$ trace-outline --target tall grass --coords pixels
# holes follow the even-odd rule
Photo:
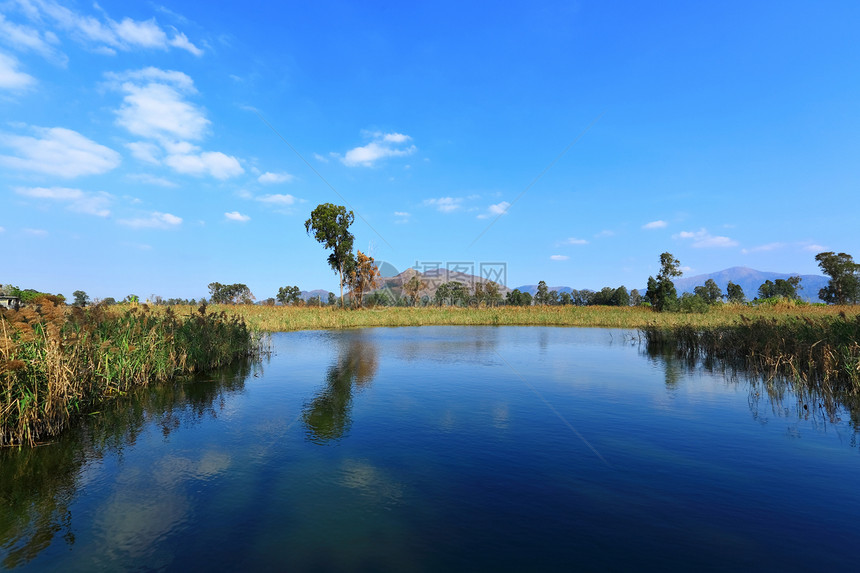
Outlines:
[[[255,346],[251,331],[241,317],[224,313],[207,313],[205,307],[181,316],[172,310],[153,314],[145,305],[117,312],[98,306],[85,310],[75,307],[70,311],[43,298],[41,303],[21,310],[0,312],[0,445],[33,444],[64,429],[76,414],[90,411],[105,399],[126,393],[130,388],[168,380],[178,375],[216,368],[253,353]]]
[[[402,307],[383,307],[358,310],[342,310],[329,307],[271,307],[255,305],[216,306],[215,308],[242,316],[252,328],[270,332],[316,329],[332,329],[385,326],[460,325],[527,325],[601,327],[635,329],[654,325],[662,327],[690,326],[695,327],[708,327],[734,324],[743,316],[789,321],[799,316],[815,317],[838,316],[841,311],[854,315],[860,313],[860,307],[797,306],[788,302],[775,305],[752,307],[741,305],[721,305],[704,314],[658,313],[643,307],[571,306],[497,307],[493,308],[429,307],[406,308]]]
[[[693,362],[698,360],[719,361],[731,368],[770,378],[781,376],[816,386],[828,392],[835,391],[846,398],[860,396],[860,315],[851,316],[841,313],[834,316],[796,316],[783,319],[741,316],[739,321],[730,324],[711,326],[676,325],[671,327],[651,325],[642,328],[650,351],[673,351],[677,357]]]

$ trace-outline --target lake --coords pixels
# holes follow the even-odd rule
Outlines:
[[[645,348],[634,331],[541,327],[417,327],[283,333],[272,335],[273,356],[162,388],[146,389],[92,415],[52,444],[26,450],[0,450],[0,568],[19,570],[569,571],[710,570],[802,571],[855,568],[860,529],[860,461],[856,414],[784,384],[770,384],[683,362]]]

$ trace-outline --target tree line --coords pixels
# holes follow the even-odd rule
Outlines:
[[[694,287],[694,293],[683,293],[679,298],[672,279],[681,276],[680,263],[671,253],[665,252],[660,255],[660,270],[656,277],[649,276],[645,300],[655,311],[705,312],[712,305],[724,302],[742,304],[750,302],[754,304],[769,304],[785,300],[790,301],[800,301],[801,276],[791,276],[786,279],[767,280],[757,289],[757,297],[749,302],[741,286],[729,281],[725,295],[713,279],[708,279],[703,285]],[[829,277],[828,285],[818,291],[818,296],[824,303],[842,305],[860,303],[860,264],[855,263],[852,256],[846,253],[836,253],[831,251],[817,254],[815,259],[823,273]]]

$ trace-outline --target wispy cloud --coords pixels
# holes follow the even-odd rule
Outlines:
[[[292,181],[296,178],[294,176],[288,173],[279,173],[267,172],[262,174],[258,177],[258,181],[263,184],[274,184],[287,183]]]
[[[812,252],[817,253],[829,250],[825,246],[807,241],[802,241],[798,242],[774,242],[753,247],[741,249],[742,254],[750,254],[762,252],[769,252],[784,249],[790,249],[799,250],[803,252]]]
[[[25,228],[21,230],[24,234],[35,237],[44,237],[49,234],[47,230],[41,229],[29,228]]]
[[[435,207],[439,211],[445,213],[451,213],[461,208],[463,200],[462,198],[445,197],[425,199],[422,205]]]
[[[647,223],[642,226],[642,228],[648,230],[659,229],[667,227],[667,222],[662,220],[652,221]]]
[[[738,246],[738,242],[725,236],[714,236],[709,233],[703,228],[698,231],[693,232],[683,231],[672,237],[677,239],[692,240],[692,246],[695,248],[722,248]]]
[[[572,237],[562,241],[558,243],[559,246],[564,245],[585,245],[589,243],[588,240],[579,238]]]
[[[178,173],[196,176],[211,176],[221,180],[243,174],[244,170],[237,158],[218,151],[204,151],[197,145],[190,142],[202,139],[207,134],[211,123],[202,110],[187,100],[187,96],[197,93],[192,79],[182,72],[149,67],[139,70],[105,74],[110,86],[124,94],[122,106],[116,111],[117,123],[133,134],[153,141],[128,142],[127,146],[135,158],[148,163],[166,165]]]
[[[244,223],[251,220],[250,216],[244,215],[236,211],[231,212],[225,212],[225,217],[227,220]]]
[[[819,244],[808,244],[802,247],[803,250],[809,252],[814,252],[816,253],[828,251],[827,247],[823,246]]]
[[[55,47],[60,42],[55,34],[49,30],[43,32],[31,27],[9,21],[4,15],[0,13],[0,42],[17,51],[35,53],[62,66],[66,65],[68,58]]]
[[[552,255],[551,254],[550,259],[554,261],[564,261],[569,260],[570,257],[566,255]]]
[[[511,204],[507,201],[503,201],[499,203],[489,206],[487,212],[478,215],[477,218],[484,219],[504,214],[506,213]]]
[[[265,203],[283,205],[289,206],[295,204],[298,200],[296,197],[289,194],[268,194],[254,197],[253,198],[254,200]]]
[[[20,91],[24,91],[36,84],[36,79],[28,74],[18,70],[19,64],[18,60],[11,56],[0,53],[0,90]]]
[[[148,67],[140,70],[132,70],[120,73],[110,73],[104,74],[112,87],[124,94],[122,106],[116,111],[118,124],[133,134],[154,139],[200,140],[208,130],[210,123],[201,109],[186,100],[186,96],[197,93],[192,79],[183,72]]]
[[[19,187],[14,190],[19,195],[31,198],[65,203],[70,211],[102,217],[110,216],[109,204],[113,201],[113,196],[104,192],[86,192],[79,189],[60,187]]]
[[[394,211],[395,221],[396,224],[405,224],[409,222],[411,215],[409,212],[399,211]]]
[[[155,176],[148,174],[131,174],[127,176],[130,180],[137,181],[141,183],[159,186],[161,187],[172,188],[178,187],[178,184],[165,178]]]
[[[372,166],[376,161],[390,157],[397,157],[410,155],[417,150],[415,145],[405,145],[412,138],[404,134],[398,133],[385,134],[378,132],[369,135],[374,139],[366,145],[353,148],[346,152],[342,157],[338,156],[343,164],[351,167],[356,166]]]
[[[244,170],[238,160],[221,152],[202,152],[198,153],[176,154],[165,157],[164,163],[179,173],[197,176],[209,175],[222,180],[242,174]]]
[[[760,252],[768,252],[784,248],[786,243],[776,242],[766,244],[742,249],[741,252],[745,254]]]
[[[68,178],[105,173],[117,167],[121,160],[120,154],[113,150],[97,143],[72,130],[57,127],[51,128],[31,127],[36,137],[8,134],[0,134],[0,145],[13,149],[17,155],[0,155],[0,164],[11,168]]]
[[[595,233],[595,238],[603,238],[615,236],[616,232],[606,229],[608,230],[603,230],[596,234]]]
[[[185,50],[196,56],[202,55],[203,51],[193,44],[186,35],[172,28],[170,34],[162,28],[154,18],[147,20],[136,20],[127,17],[117,21],[109,17],[104,10],[96,5],[100,13],[100,18],[79,13],[52,0],[19,0],[18,4],[24,14],[32,19],[41,23],[50,20],[57,28],[65,31],[74,39],[86,45],[94,47],[96,51],[110,55],[120,51],[147,50],[158,50],[165,51],[172,47]]]
[[[124,219],[117,221],[121,224],[132,228],[145,229],[143,228],[164,229],[168,229],[177,227],[182,224],[183,219],[168,213],[152,212],[149,216],[138,218],[128,219]]]

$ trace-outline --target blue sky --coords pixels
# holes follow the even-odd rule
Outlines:
[[[202,297],[209,282],[246,283],[259,300],[274,295],[282,285],[338,290],[325,250],[305,233],[303,223],[318,203],[348,204],[356,213],[356,247],[400,269],[432,263],[505,263],[510,287],[540,281],[577,288],[642,287],[666,250],[678,257],[689,276],[743,265],[767,271],[818,273],[813,255],[825,249],[860,255],[860,78],[859,5],[855,2],[666,2],[348,3],[187,1],[169,3],[50,0],[0,0],[0,282],[67,295],[80,288],[94,297]]]

